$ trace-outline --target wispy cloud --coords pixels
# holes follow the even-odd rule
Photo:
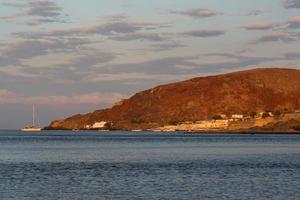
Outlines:
[[[193,30],[185,32],[180,33],[183,35],[204,38],[208,37],[212,37],[221,36],[225,34],[225,31],[221,30],[217,30],[202,29],[198,30]]]
[[[185,47],[188,45],[186,44],[185,43],[181,41],[168,40],[166,41],[161,42],[153,44],[152,44],[150,49],[147,50],[156,51],[165,51],[174,49],[178,48]]]
[[[110,37],[110,39],[120,41],[130,41],[135,40],[146,41],[150,41],[155,42],[162,41],[167,39],[167,37],[162,35],[163,34],[158,33],[140,32],[136,33],[132,33],[126,34]]]
[[[249,16],[257,16],[261,15],[265,13],[264,11],[259,9],[257,9],[249,11],[246,15]]]
[[[25,4],[21,4],[16,2],[2,2],[4,3],[0,3],[1,6],[11,7],[20,8],[24,7]]]
[[[168,74],[148,74],[144,73],[128,72],[122,72],[124,73],[106,74],[102,74],[104,73],[99,74],[95,73],[91,73],[82,78],[83,83],[99,83],[109,81],[121,81],[125,83],[125,84],[129,82],[132,83],[140,84],[141,82],[150,81],[174,81],[186,79],[192,77],[189,75],[184,74],[182,75],[176,75],[176,76]]]
[[[290,60],[299,59],[300,59],[300,52],[289,52],[285,54],[285,57]]]
[[[278,24],[277,23],[273,23],[265,21],[259,21],[249,24],[246,25],[241,28],[243,28],[247,30],[267,30],[272,29],[278,26]]]
[[[67,52],[72,50],[73,51],[78,47],[87,44],[92,41],[86,39],[72,38],[67,38],[65,39],[42,39],[26,40],[13,43],[7,43],[1,51],[0,49],[0,65],[3,66],[19,64],[24,59],[29,59],[33,58],[37,56],[46,55],[52,51],[63,51]]]
[[[0,89],[0,104],[13,104],[30,105],[34,104],[45,105],[81,105],[85,104],[89,105],[112,104],[128,96],[126,96],[119,93],[101,93],[97,92],[91,93],[80,94],[69,96],[59,95],[51,95],[35,96],[31,96],[21,95],[10,91],[5,89]]]
[[[291,18],[288,20],[288,28],[295,29],[296,29],[300,28],[300,16],[296,16]]]
[[[173,10],[169,12],[172,14],[176,14],[188,16],[199,19],[204,18],[213,17],[222,14],[222,13],[209,9],[205,8],[198,8],[194,9],[180,10]]]
[[[36,1],[30,1],[26,7],[24,12],[26,15],[44,17],[57,17],[61,15],[62,8],[52,1],[46,0],[38,0]]]
[[[110,20],[103,23],[99,23],[92,25],[88,25],[79,27],[64,29],[59,29],[47,31],[21,32],[16,32],[12,34],[17,37],[26,38],[31,38],[52,37],[59,37],[74,36],[95,35],[99,35],[110,36],[118,34],[124,34],[135,33],[142,30],[151,30],[166,27],[167,25],[159,22],[153,21],[142,21],[138,22],[132,21],[125,19],[118,20]]]
[[[300,9],[300,0],[285,0],[284,3],[285,8],[296,8]]]
[[[147,74],[179,74],[181,73],[185,74],[187,69],[193,68],[198,66],[197,62],[195,61],[198,57],[197,55],[195,56],[173,56],[167,57],[148,60],[142,62],[117,64],[109,64],[97,69],[95,72],[97,73],[104,74],[109,74],[124,73],[133,72]]]
[[[12,20],[19,20],[21,19],[23,23],[30,25],[40,25],[38,24],[57,22],[62,23],[66,21],[63,19],[65,16],[63,13],[63,9],[59,5],[52,1],[48,0],[32,0],[28,2],[21,2],[23,3],[18,2],[10,3],[2,3],[3,6],[7,6],[17,8],[18,12],[14,14],[0,17],[1,19]],[[29,17],[28,19],[24,20],[21,18],[25,18],[23,17]]]
[[[250,41],[250,44],[256,44],[270,42],[283,42],[288,43],[294,41],[299,40],[300,36],[300,34],[299,33],[289,32],[288,33],[282,32],[273,32],[266,35],[262,36],[259,38],[255,40]]]
[[[263,66],[267,66],[269,65],[265,65],[265,63],[277,61],[289,60],[285,55],[283,56],[253,56],[239,54],[227,53],[211,53],[209,54],[205,54],[202,56],[209,57],[216,57],[216,59],[222,57],[227,59],[227,61],[222,61],[215,63],[213,63],[201,64],[202,68],[202,72],[218,72],[221,70],[227,71],[230,70],[239,70],[251,67]]]

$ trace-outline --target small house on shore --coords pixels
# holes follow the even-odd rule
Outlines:
[[[88,129],[101,129],[106,128],[104,127],[108,124],[107,123],[106,121],[102,121],[100,122],[96,122],[92,125],[86,125],[85,128]]]
[[[99,122],[95,122],[92,126],[93,129],[99,129],[104,128],[107,123],[106,121],[103,121]]]
[[[244,119],[244,115],[238,114],[234,114],[233,116],[232,114],[231,121],[240,121]]]

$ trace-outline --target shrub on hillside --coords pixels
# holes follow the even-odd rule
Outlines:
[[[257,114],[255,111],[251,111],[253,112],[249,112],[251,113],[249,114],[251,118],[255,118]]]
[[[215,115],[211,118],[214,120],[222,120],[223,119],[221,115]]]

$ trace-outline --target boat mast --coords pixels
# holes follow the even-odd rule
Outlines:
[[[32,111],[33,109],[32,118],[32,126],[35,127],[35,107],[33,103]]]

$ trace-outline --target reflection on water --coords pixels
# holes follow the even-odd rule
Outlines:
[[[106,133],[93,132],[83,133],[59,132],[50,132],[34,134],[25,134],[15,131],[0,131],[0,199],[10,200],[37,199],[49,200],[62,199],[180,199],[300,199],[300,135],[204,135],[170,134],[158,134],[148,133],[134,134],[122,132]]]

